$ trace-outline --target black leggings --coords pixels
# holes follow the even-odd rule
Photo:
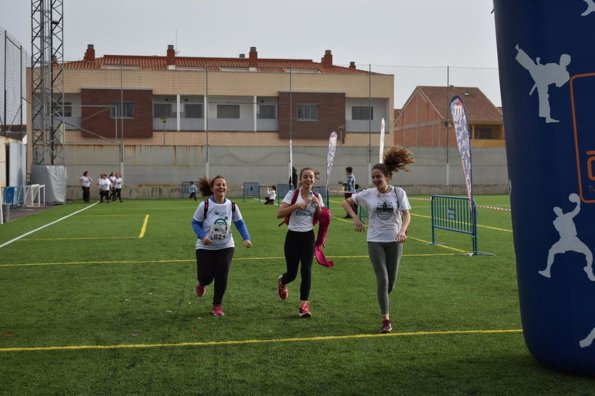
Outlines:
[[[199,283],[204,286],[208,286],[214,281],[213,305],[221,305],[227,286],[229,272],[234,252],[234,247],[216,250],[196,249],[197,271],[197,278]]]
[[[287,270],[283,275],[281,279],[281,283],[286,285],[296,279],[299,265],[301,260],[301,271],[300,300],[308,300],[311,286],[311,272],[315,247],[314,231],[299,232],[288,230],[285,240],[284,249]]]

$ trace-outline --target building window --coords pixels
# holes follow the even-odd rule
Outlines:
[[[172,104],[168,103],[154,103],[153,106],[153,118],[168,117],[173,117],[172,108]]]
[[[352,107],[352,120],[373,120],[373,108],[371,107]]]
[[[55,109],[58,114],[62,112],[63,112],[63,117],[72,117],[72,103],[70,102],[64,102],[62,106],[62,102],[58,102]]]
[[[258,117],[260,119],[276,119],[276,107],[275,105],[267,104],[261,104],[260,106],[259,104]]]
[[[217,118],[220,119],[239,119],[240,117],[240,106],[238,105],[217,105]]]
[[[203,118],[203,108],[202,104],[192,104],[188,103],[184,105],[184,114],[185,118]]]
[[[112,102],[111,113],[111,118],[116,118],[119,116],[122,118],[134,118],[134,102]]]
[[[297,111],[297,119],[300,121],[319,121],[319,104],[299,104]]]
[[[477,126],[475,129],[475,138],[478,139],[495,139],[496,137],[492,134],[492,130],[491,127],[487,126]]]

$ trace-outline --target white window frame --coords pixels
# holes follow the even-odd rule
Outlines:
[[[319,104],[315,103],[300,103],[297,107],[297,121],[319,121],[320,115]]]

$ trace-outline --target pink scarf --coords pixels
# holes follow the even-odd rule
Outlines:
[[[322,213],[314,218],[314,223],[318,222],[319,225],[316,242],[315,243],[315,256],[317,260],[320,265],[325,266],[332,269],[334,265],[333,261],[327,260],[322,250],[323,246],[326,242],[326,238],[330,224],[331,218],[331,212],[329,208],[324,207],[320,209]]]

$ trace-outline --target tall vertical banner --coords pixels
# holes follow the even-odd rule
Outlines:
[[[594,268],[595,232],[595,42],[595,5],[593,0],[494,0],[494,9],[501,92],[506,140],[506,148],[519,300],[523,334],[528,349],[538,361],[563,370],[595,375],[595,272]]]
[[[326,189],[328,193],[328,184],[333,163],[336,151],[337,138],[337,134],[334,130],[330,135],[329,140],[327,158],[327,164],[326,185]]]
[[[473,199],[472,186],[472,165],[471,160],[470,137],[467,119],[462,100],[457,95],[451,99],[449,106],[452,118],[455,128],[455,133],[463,170],[469,201],[471,205]]]
[[[381,120],[380,138],[379,145],[379,163],[383,162],[384,145],[385,133],[385,121],[383,117]]]
[[[289,176],[288,177],[289,183],[290,185],[292,181],[293,161],[292,139],[290,137],[289,142],[289,165],[288,172]],[[290,190],[291,189],[294,187],[290,186]]]

